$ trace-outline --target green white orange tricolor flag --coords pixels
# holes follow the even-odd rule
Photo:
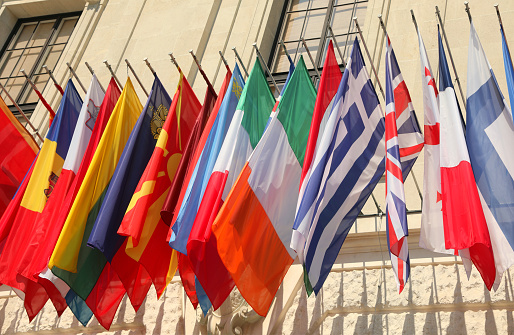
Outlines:
[[[312,83],[302,57],[299,62],[284,92],[278,107],[278,114],[271,121],[244,167],[228,196],[213,224],[212,230],[216,238],[219,255],[243,297],[259,315],[266,315],[276,293],[296,254],[290,247],[291,231],[294,219],[303,162],[316,96],[316,91]]]

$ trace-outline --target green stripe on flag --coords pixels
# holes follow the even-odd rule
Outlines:
[[[302,56],[299,61],[282,95],[278,108],[278,113],[277,117],[282,124],[287,135],[289,143],[298,160],[299,164],[303,167],[304,158],[316,97],[316,91],[309,75]]]
[[[78,273],[74,273],[63,270],[55,266],[51,269],[52,273],[66,282],[71,289],[82,299],[85,301],[93,289],[105,266],[107,261],[101,251],[90,247],[87,244],[88,239],[105,196],[110,182],[109,182],[95,204],[91,209],[88,216],[77,262]]]
[[[242,94],[236,109],[244,111],[243,120],[242,118],[241,124],[248,134],[250,139],[251,145],[254,149],[261,138],[268,120],[270,114],[274,106],[275,102],[274,96],[272,94],[258,59],[256,59],[255,63],[245,86],[244,86]]]

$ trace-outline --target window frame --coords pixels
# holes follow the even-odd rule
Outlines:
[[[70,12],[39,16],[18,19],[0,50],[0,60],[4,56],[6,52],[13,50],[23,50],[18,63],[24,55],[25,51],[36,47],[13,48],[9,50],[9,46],[21,32],[20,28],[25,24],[30,23],[35,23],[38,25],[46,21],[55,20],[50,33],[43,44],[39,53],[31,69],[24,69],[31,80],[35,77],[47,73],[43,72],[36,72],[36,70],[46,64],[40,64],[43,58],[47,56],[48,52],[50,51],[49,47],[56,45],[65,45],[56,62],[57,65],[73,33],[73,30],[66,43],[50,43],[56,36],[55,34],[61,25],[65,20],[73,17],[77,17],[74,27],[75,28],[83,11]],[[29,95],[30,85],[26,79],[23,85],[16,97],[12,96],[23,112],[30,116],[35,109],[38,102],[28,103],[20,103],[28,93]],[[6,99],[5,103],[14,115],[18,117],[20,113],[10,100]],[[22,74],[11,74],[9,76],[0,78],[3,79],[25,78]],[[31,38],[37,30],[37,26],[32,33]],[[45,85],[52,79],[48,78]]]

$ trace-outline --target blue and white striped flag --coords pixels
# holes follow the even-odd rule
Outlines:
[[[298,207],[296,221],[310,225],[304,249],[304,264],[307,281],[317,295],[336,259],[344,240],[369,196],[385,171],[385,147],[384,134],[385,130],[384,117],[375,91],[365,67],[358,41],[356,39],[342,79],[324,132],[314,158],[314,170],[307,183],[318,181],[319,187],[307,187]]]
[[[471,24],[468,58],[466,121],[466,138],[471,164],[479,192],[491,240],[496,268],[496,278],[493,286],[495,290],[499,287],[503,273],[514,263],[514,152],[511,146],[514,141],[514,125],[510,110],[505,102],[480,42],[473,24]]]

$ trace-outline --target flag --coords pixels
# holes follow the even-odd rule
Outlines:
[[[193,168],[198,160],[201,150],[195,150],[198,148],[202,148],[205,143],[208,133],[203,137],[203,131],[205,127],[210,128],[214,119],[210,119],[209,116],[212,112],[216,114],[221,104],[222,99],[217,99],[217,95],[211,85],[208,85],[204,99],[204,103],[196,120],[190,137],[184,151],[171,187],[161,211],[161,216],[168,225],[175,221],[179,211],[180,204],[182,203],[186,190],[182,185],[188,185],[190,179],[193,173]],[[189,283],[184,282],[191,276],[184,276],[181,274],[193,272],[191,268],[185,269],[190,262],[180,261],[181,257],[179,255],[178,260],[178,269],[184,287],[195,287],[194,281]],[[196,309],[197,305],[193,302],[199,300],[194,290],[187,290],[188,296]],[[223,97],[229,81],[225,81],[221,88],[221,92],[220,96]],[[170,226],[166,240],[169,242],[174,232]],[[206,305],[210,305],[209,301],[204,300],[202,309],[208,309]],[[229,76],[227,72],[226,78]]]
[[[496,272],[494,264],[494,257],[486,220],[481,205],[472,169],[464,135],[463,123],[449,71],[440,34],[438,34],[439,44],[439,87],[440,127],[441,197],[442,205],[445,242],[446,248],[458,250],[467,249],[461,256],[471,260],[481,275],[487,288],[490,290],[495,280]],[[471,269],[468,265],[467,270],[469,278]]]
[[[421,63],[421,71],[423,95],[424,113],[424,172],[423,193],[422,212],[420,233],[419,246],[425,249],[439,253],[454,254],[454,250],[446,249],[444,232],[441,197],[440,140],[440,131],[438,93],[433,75],[421,35],[418,30],[418,39]]]
[[[174,179],[161,211],[161,217],[166,224],[170,225],[175,221],[175,217],[178,213],[178,207],[182,202],[186,190],[181,185],[187,184],[193,171],[189,169],[189,166],[194,166],[199,157],[195,155],[197,145],[202,147],[200,142],[203,130],[207,124],[211,111],[218,109],[220,105],[216,106],[217,100],[217,96],[213,88],[209,85],[206,91],[203,104],[196,120],[190,137],[186,145]],[[169,241],[173,230],[170,228],[168,232],[167,241]],[[219,104],[222,104],[220,99]]]
[[[31,223],[30,233],[18,235],[14,240],[11,250],[16,249],[15,257],[8,260],[17,266],[12,270],[17,273],[17,277],[23,277],[34,282],[39,282],[38,276],[41,271],[31,272],[32,268],[38,261],[42,270],[48,262],[49,253],[45,258],[42,253],[42,249],[47,248],[49,244],[55,245],[55,240],[51,241],[51,235],[54,229],[53,225],[55,217],[48,218],[47,214],[53,212],[62,205],[65,195],[75,176],[75,172],[82,159],[92,131],[92,127],[96,118],[101,101],[104,95],[94,75],[78,117],[77,124],[70,143],[68,152],[61,173],[43,210],[37,217],[36,221]],[[70,290],[65,283],[58,283],[65,288],[60,291],[50,282],[40,283],[48,293],[58,312],[62,313],[66,307],[65,294],[61,294],[62,290]],[[30,293],[26,293],[26,298],[30,297]]]
[[[80,111],[75,130],[70,143],[69,152],[64,162],[61,174],[55,185],[52,195],[48,200],[43,210],[34,223],[34,227],[31,234],[22,238],[29,243],[23,246],[23,250],[16,262],[17,266],[16,271],[25,277],[37,282],[39,273],[45,268],[49,257],[49,252],[45,253],[46,257],[43,256],[43,249],[46,249],[49,244],[55,246],[55,236],[59,233],[61,227],[54,225],[59,209],[63,205],[65,197],[73,182],[79,167],[86,151],[99,110],[102,101],[105,95],[101,88],[95,75],[93,75],[91,82]],[[33,271],[36,264],[39,265],[37,270]]]
[[[508,47],[502,25],[500,25],[500,30],[502,38],[502,49],[503,53],[504,65],[506,77],[508,90],[511,109],[511,113],[513,111],[514,101],[514,68],[512,63],[512,59]]]
[[[202,198],[215,162],[235,111],[244,86],[244,81],[237,65],[236,65],[225,94],[218,97],[223,100],[218,110],[214,110],[209,119],[212,120],[204,130],[202,136],[205,140],[201,147],[199,145],[194,155],[199,157],[194,166],[189,167],[193,171],[189,180],[188,184],[184,184],[185,192],[184,197],[177,215],[171,226],[175,234],[171,234],[170,245],[173,249],[187,255],[186,245]]]
[[[88,247],[86,243],[116,167],[124,147],[142,109],[130,79],[127,79],[124,89],[115,107],[92,159],[89,167],[69,213],[49,262],[49,267],[54,274],[66,282],[74,292],[91,306],[88,302],[88,297],[98,281],[102,284],[105,277],[106,288],[108,283],[116,282],[115,289],[106,290],[111,293],[114,300],[111,304],[117,306],[121,300],[124,290],[115,272],[100,251]],[[100,319],[105,315],[94,313],[101,324],[108,328],[112,319],[105,321]]]
[[[316,193],[315,197],[300,199],[299,215],[305,213],[310,216],[305,219],[309,223],[308,233],[303,250],[306,276],[310,287],[317,294],[325,281],[347,235],[362,208],[385,171],[384,117],[376,93],[367,73],[357,39],[356,38],[344,73],[324,132],[313,160],[314,168],[311,178],[312,182],[319,181],[317,185],[313,184],[312,192]],[[309,212],[311,206],[315,209]]]
[[[212,230],[216,238],[219,255],[243,297],[259,315],[266,315],[276,293],[296,254],[289,246],[291,241],[291,233],[306,145],[316,97],[316,93],[302,56],[284,92],[278,107],[278,113],[272,120],[247,161],[212,225]]]
[[[233,117],[210,176],[187,243],[188,258],[195,275],[215,309],[222,304],[231,292],[235,285],[230,274],[226,269],[218,254],[216,236],[211,233],[212,224],[236,179],[253,149],[261,137],[275,101],[261,67],[259,60],[257,60],[244,87]]]
[[[315,165],[313,163],[314,155],[325,128],[330,112],[333,107],[334,101],[342,76],[334,51],[332,41],[330,41],[328,46],[320,82],[307,144],[304,163],[300,182],[299,201],[297,205],[291,240],[291,248],[297,252],[300,263],[304,265],[304,260],[303,249],[307,236],[310,223],[306,220],[309,216],[298,211],[302,207],[302,211],[306,209],[304,206],[300,206],[302,201],[311,203],[315,200],[317,189],[319,185],[321,174],[313,174]],[[308,294],[312,294],[312,287],[308,284],[308,280],[305,280],[306,288]],[[319,178],[316,182],[311,178]],[[309,211],[313,210],[312,205]],[[316,189],[311,188],[315,185]]]
[[[38,233],[30,237],[29,244],[37,244],[37,248],[31,253],[35,255],[20,273],[27,278],[36,277],[38,282],[48,291],[57,289],[79,321],[85,326],[93,314],[84,301],[71,290],[67,284],[53,274],[47,267],[49,259],[52,253],[67,216],[84,178],[94,153],[115,105],[121,93],[114,79],[112,77],[98,112],[95,118],[95,107],[88,111],[91,117],[87,121],[87,128],[84,134],[88,134],[89,128],[93,127],[87,147],[77,170],[74,164],[69,163],[72,173],[76,175],[69,186],[65,183],[57,183],[54,193],[42,213],[37,219]],[[61,193],[67,188],[65,198],[59,201]],[[46,243],[39,243],[42,239]],[[72,162],[77,162],[70,158]],[[88,104],[89,108],[93,106]]]
[[[117,235],[117,231],[125,213],[138,182],[147,165],[169,111],[171,99],[160,82],[159,78],[155,75],[151,91],[145,107],[132,131],[117,165],[105,196],[106,200],[103,202],[88,240],[88,245],[101,251],[109,262],[114,256],[127,237]]]
[[[126,254],[126,237],[116,234],[138,183],[149,161],[165,120],[166,120],[171,103],[171,99],[160,82],[159,78],[155,75],[151,91],[145,107],[132,131],[117,165],[95,222],[88,239],[88,245],[101,251],[117,273],[124,285],[135,309],[141,305],[151,284],[151,279],[144,267]]]
[[[410,263],[407,238],[408,234],[407,215],[407,210],[405,201],[404,180],[400,154],[399,137],[397,123],[397,118],[407,110],[402,110],[401,107],[406,107],[402,97],[405,97],[410,103],[410,97],[399,69],[388,35],[386,33],[386,55],[385,59],[386,63],[385,77],[386,95],[385,132],[386,154],[386,170],[385,174],[386,186],[386,230],[389,253],[393,270],[396,278],[399,293],[402,292],[410,274]],[[399,108],[398,112],[396,108],[397,103]],[[409,110],[404,114],[409,114]],[[400,96],[400,89],[402,93]]]
[[[172,224],[172,228],[175,233],[171,235],[170,246],[183,254],[187,254],[187,242],[209,179],[217,157],[235,111],[244,86],[244,82],[238,66],[236,64],[233,74],[218,96],[218,100],[222,101],[218,109],[214,109],[204,130],[200,142],[202,146],[198,145],[195,154],[198,158],[195,165],[189,167],[193,170],[189,181],[184,186],[186,189],[178,214]],[[223,302],[219,300],[213,301],[209,299],[215,309],[219,308]],[[208,309],[200,304],[205,314]],[[203,300],[198,296],[199,303]],[[188,267],[191,263],[191,258],[188,263]],[[188,270],[193,272],[193,268]],[[183,268],[178,261],[181,269]]]
[[[166,237],[169,227],[161,220],[160,212],[173,180],[185,146],[190,136],[201,106],[199,102],[186,79],[181,74],[178,86],[172,101],[168,116],[162,127],[156,145],[149,162],[137,186],[118,230],[118,234],[128,237],[126,252],[133,259],[143,265],[152,279],[159,298],[175,273],[177,265],[176,253],[171,249],[166,241]]]
[[[39,147],[32,137],[7,107],[4,101],[0,98],[0,123],[2,126],[0,130],[0,215],[1,217],[29,169],[39,150]]]
[[[503,273],[514,263],[514,170],[514,154],[509,144],[514,142],[514,126],[511,113],[503,98],[493,73],[477,35],[473,23],[471,23],[468,56],[467,96],[466,113],[466,142],[468,147],[471,164],[488,227],[493,251],[496,270],[496,276],[493,286],[495,290],[499,287]]]
[[[10,220],[12,228],[7,238],[2,252],[0,256],[0,282],[25,292],[25,306],[31,320],[38,313],[48,298],[47,294],[43,287],[17,273],[18,261],[22,256],[26,246],[26,237],[31,235],[33,230],[37,228],[34,223],[46,205],[47,200],[50,196],[59,177],[66,157],[81,108],[82,101],[71,79],[66,86],[66,90],[53,123],[49,130],[37,159],[23,195],[18,210],[12,213],[15,217],[8,218],[4,215],[3,220]],[[58,314],[62,313],[65,307],[64,300],[59,303],[56,299]],[[34,308],[31,304],[35,304],[39,307]]]

